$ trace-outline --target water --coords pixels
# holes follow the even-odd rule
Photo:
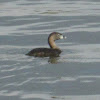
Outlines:
[[[0,3],[0,100],[41,100],[100,100],[100,32],[100,1],[98,0],[1,0]],[[50,33],[55,31],[60,32],[67,36],[67,40],[60,40],[56,42],[59,47],[63,50],[62,54],[57,58],[39,58],[29,57],[24,55],[32,49],[38,47],[48,47],[47,38]]]

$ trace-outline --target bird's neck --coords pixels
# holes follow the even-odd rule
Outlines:
[[[48,38],[48,42],[50,47],[53,49],[60,49],[56,46],[54,38],[52,36]]]

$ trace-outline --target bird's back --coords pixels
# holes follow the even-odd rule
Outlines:
[[[37,48],[32,50],[26,55],[38,57],[58,57],[61,52],[62,51],[58,49],[46,48]]]

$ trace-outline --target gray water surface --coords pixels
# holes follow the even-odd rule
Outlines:
[[[0,100],[100,100],[100,1],[98,0],[1,0],[0,3]],[[62,54],[57,58],[37,58],[31,57],[24,55],[32,49],[38,47],[48,47],[47,39],[49,34],[55,31],[59,32],[67,36],[67,40],[60,40],[56,42],[59,47],[63,50]]]

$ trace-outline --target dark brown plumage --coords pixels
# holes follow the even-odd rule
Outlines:
[[[62,51],[58,49],[46,48],[37,48],[32,50],[26,55],[38,57],[58,57],[61,52]]]
[[[48,43],[50,47],[51,48],[36,48],[32,50],[28,53],[26,55],[38,57],[58,57],[61,52],[61,50],[56,46],[55,41],[61,39],[66,38],[66,37],[62,35],[63,34],[56,32],[54,32],[50,34],[48,38]]]

